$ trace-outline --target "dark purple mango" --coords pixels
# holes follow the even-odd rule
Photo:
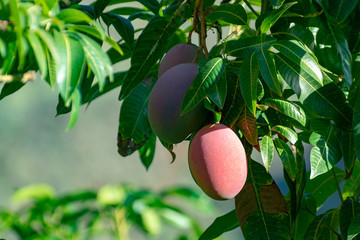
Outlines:
[[[166,54],[163,58],[160,64],[158,74],[158,79],[163,74],[169,69],[176,65],[184,63],[192,63],[195,58],[197,50],[198,50],[198,46],[197,46],[193,44],[180,43],[171,48]],[[205,59],[205,55],[204,55],[203,51],[200,51],[197,63],[201,60]]]
[[[148,114],[150,125],[157,136],[164,141],[172,144],[181,142],[190,134],[199,128],[204,121],[208,114],[208,111],[200,104],[190,111],[185,114],[180,116],[182,102],[185,94],[195,78],[198,72],[198,65],[186,63],[177,65],[165,72],[158,80],[150,93],[148,107]]]

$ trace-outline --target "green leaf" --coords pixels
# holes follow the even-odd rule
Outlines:
[[[305,191],[306,194],[310,194],[315,198],[316,202],[316,208],[319,209],[329,197],[335,193],[337,189],[336,184],[342,182],[345,176],[345,175],[344,171],[336,167],[334,167],[332,171],[329,171],[314,178],[307,180]],[[335,182],[334,175],[336,176],[337,180],[337,182]]]
[[[355,219],[355,217],[359,215],[360,211],[360,203],[351,198],[347,198],[342,204],[340,211],[340,230],[342,238],[343,239],[348,239],[349,235],[348,237],[349,228],[353,219]]]
[[[181,114],[185,114],[192,109],[202,101],[212,90],[216,85],[219,80],[225,68],[225,60],[221,58],[213,58],[215,59],[205,60],[201,61],[198,66],[198,73],[194,80],[193,80],[192,84],[185,94],[181,109]]]
[[[73,93],[71,97],[71,113],[69,123],[67,129],[67,130],[71,130],[74,126],[76,122],[78,117],[81,104],[81,93],[79,89],[77,88],[76,88]]]
[[[297,3],[298,2],[291,2],[281,6],[281,8],[274,10],[262,21],[260,29],[261,33],[266,34],[268,31],[278,20],[290,7]]]
[[[297,133],[293,130],[287,127],[279,125],[273,126],[271,130],[276,132],[280,134],[285,137],[285,138],[289,140],[290,143],[294,145],[297,141],[298,140]]]
[[[213,102],[220,108],[223,108],[226,98],[227,94],[227,78],[226,71],[224,71],[220,78],[213,87],[208,94],[208,96],[211,100]]]
[[[83,74],[82,68],[84,61],[84,52],[81,43],[75,38],[68,34],[63,33],[55,32],[55,41],[58,51],[59,60],[56,66],[56,80],[57,86],[62,97],[64,99],[65,105],[69,106],[70,102],[71,96]]]
[[[354,105],[353,125],[354,142],[356,150],[357,156],[360,156],[360,94],[357,94],[357,96]]]
[[[182,23],[181,16],[174,15],[170,20],[164,18],[159,16],[155,16],[147,25],[141,34],[138,38],[135,45],[131,59],[131,66],[129,70],[124,79],[124,82],[119,96],[119,100],[123,100],[131,91],[131,90],[145,79],[152,68],[162,55],[166,49],[168,40],[174,34],[176,30]]]
[[[95,41],[89,37],[81,33],[74,33],[74,36],[82,43],[82,47],[85,53],[85,58],[90,67],[98,81],[100,92],[104,89],[106,78],[107,75],[111,81],[113,81],[113,71],[111,62],[108,56],[102,49],[100,45]]]
[[[116,14],[122,16],[128,15],[132,15],[138,13],[143,12],[143,9],[134,7],[120,7],[113,9],[107,13],[109,13]]]
[[[348,235],[347,240],[351,240],[358,236],[360,233],[360,214],[357,214],[352,220],[349,226],[348,231]]]
[[[340,88],[328,79],[327,76],[324,76],[324,81],[327,85],[323,85],[323,76],[318,65],[311,55],[298,43],[294,41],[279,41],[273,45],[280,53],[275,55],[276,57],[276,64],[280,73],[289,86],[292,88],[297,95],[301,103],[302,103],[312,111],[317,114],[328,119],[332,119],[344,128],[348,128],[352,121],[351,117],[352,113],[345,101],[347,100]]]
[[[268,49],[270,46],[276,42],[276,39],[270,36],[266,36],[263,38],[259,36],[251,36],[253,37],[242,38],[235,40],[228,41],[224,46],[224,53],[230,56],[241,58],[244,58],[254,53],[254,52],[258,52],[262,50],[264,51]]]
[[[276,110],[286,115],[300,123],[301,125],[306,126],[306,122],[307,120],[306,115],[304,111],[300,106],[296,105],[292,102],[291,101],[279,98],[268,98],[263,101],[263,103]]]
[[[247,15],[245,10],[242,5],[238,4],[235,4],[225,3],[216,7],[206,18],[209,22],[210,21],[214,22],[218,20],[222,20],[228,23],[238,25],[247,25]]]
[[[283,4],[285,0],[270,0],[270,2],[273,8],[275,9],[279,7]]]
[[[316,216],[316,208],[315,210],[316,203],[314,202],[314,198],[303,198],[305,199],[301,202],[301,206],[297,215],[296,218],[295,222],[292,227],[291,234],[294,240],[304,240],[304,237],[308,228],[313,222]]]
[[[310,178],[313,178],[328,171],[341,159],[340,134],[340,129],[333,125],[329,122],[325,120],[313,120],[311,123],[312,129],[313,131],[310,136],[309,141],[314,147],[311,149],[310,156],[311,173]]]
[[[352,171],[351,177],[345,180],[342,190],[343,199],[345,199],[348,197],[353,197],[353,196],[357,189],[360,184],[360,161],[355,161]]]
[[[60,58],[59,55],[57,45],[55,44],[55,40],[51,34],[44,30],[39,28],[38,27],[35,31],[35,32],[42,41],[49,51],[54,62],[56,63],[60,61],[59,58]],[[49,73],[50,75],[50,72]]]
[[[352,82],[351,67],[352,58],[351,53],[349,49],[348,43],[345,35],[341,30],[337,28],[333,28],[329,25],[330,30],[332,39],[333,40],[338,53],[340,54],[341,60],[342,69],[344,74],[344,77],[348,84],[350,86]]]
[[[202,233],[199,239],[200,240],[210,240],[214,239],[218,237],[224,233],[232,230],[238,227],[239,227],[239,222],[238,222],[235,210],[232,210],[224,215],[216,218],[212,224]]]
[[[247,105],[254,116],[256,115],[257,92],[257,80],[259,72],[259,65],[255,53],[253,53],[253,54],[246,58],[243,63],[242,63],[239,71],[240,79],[240,86],[242,95]]]
[[[283,166],[288,174],[292,181],[294,181],[296,177],[296,160],[294,155],[290,147],[282,140],[278,138],[276,138],[274,142],[275,144],[276,149],[282,162]]]
[[[248,108],[247,106],[244,106],[236,124],[236,125],[249,143],[254,146],[259,144],[258,143],[258,134],[256,122],[256,118],[251,112]]]
[[[316,1],[322,8],[326,14],[328,18],[333,24],[337,25],[345,21],[346,19],[357,5],[359,1],[357,0],[334,0],[324,1],[316,0]],[[336,6],[338,7],[333,7]]]
[[[260,72],[264,80],[270,89],[280,96],[282,95],[282,84],[281,79],[277,76],[277,72],[273,55],[271,54],[266,50],[261,49],[257,56],[259,64],[260,70]]]
[[[252,160],[249,161],[248,176],[246,184],[240,192],[235,198],[235,206],[238,219],[244,236],[246,240],[250,240],[276,239],[280,240],[285,239],[290,240],[290,223],[286,205],[284,198],[275,182],[262,165]]]
[[[267,135],[265,135],[262,139],[260,143],[260,147],[262,160],[265,168],[268,173],[273,160],[274,154],[274,146],[273,139]]]
[[[12,199],[13,202],[21,202],[31,200],[51,199],[55,197],[55,193],[54,189],[50,186],[46,184],[33,184],[26,186],[19,189],[13,194]]]
[[[0,96],[0,100],[1,100],[7,96],[8,96],[17,91],[22,87],[25,85],[25,84],[20,81],[12,81],[14,82],[5,83],[2,88],[1,91]]]
[[[341,139],[341,148],[344,162],[344,166],[347,173],[351,172],[354,166],[354,164],[356,156],[356,150],[354,142],[354,132],[352,131],[343,131],[343,133]]]
[[[224,106],[222,114],[222,117],[224,120],[225,125],[229,126],[233,126],[240,115],[241,113],[242,108],[244,104],[243,99],[241,94],[240,83],[239,78],[241,77],[239,75],[231,71],[227,71],[225,75],[226,75],[229,87],[228,90]]]
[[[154,133],[150,135],[143,146],[138,150],[141,161],[145,168],[148,170],[153,160],[155,154],[156,136]]]
[[[153,80],[150,76],[142,83],[135,88],[131,93],[123,102],[121,106],[119,120],[119,133],[121,133],[123,140],[128,139],[134,140],[135,144],[139,144],[145,141],[151,134],[151,128],[149,123],[147,114],[148,100],[153,84]]]
[[[105,22],[109,25],[113,25],[115,29],[125,42],[132,48],[134,41],[134,28],[130,20],[118,15],[110,13],[104,13],[106,14],[102,14],[102,16]]]
[[[337,210],[331,210],[327,212],[327,213],[316,216],[316,217],[312,222],[307,230],[307,231],[304,237],[304,240],[317,239],[337,240],[338,238],[337,232],[339,211]],[[332,228],[335,227],[335,229]]]
[[[94,8],[95,16],[98,17],[103,13],[104,9],[108,6],[111,1],[112,0],[97,0],[94,5]]]
[[[32,31],[28,31],[27,34],[27,38],[32,48],[38,65],[41,73],[42,78],[45,78],[47,75],[47,65],[45,52],[40,40],[39,39],[37,35],[33,32]]]

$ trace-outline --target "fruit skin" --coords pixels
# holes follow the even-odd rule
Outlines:
[[[196,55],[197,49],[198,51],[198,46],[194,45],[195,44],[180,43],[171,48],[166,54],[161,61],[158,72],[158,78],[159,78],[168,70],[174,66],[184,63],[193,63],[193,61]],[[197,62],[205,58],[203,51],[199,51],[199,56]]]
[[[190,134],[200,128],[202,124],[208,115],[208,111],[200,104],[190,111],[185,114],[180,116],[182,102],[185,94],[198,73],[198,68],[197,64],[186,63],[188,64],[180,64],[173,67],[164,73],[155,84],[149,96],[148,111],[148,116],[150,124],[155,134],[162,140],[168,143],[172,144],[181,142]]]
[[[217,124],[207,125],[198,131],[190,144],[188,156],[189,166],[192,176],[199,187],[210,197],[217,200],[223,200],[233,198],[238,194],[245,184],[247,176],[247,160],[245,150],[240,140],[234,132],[228,127],[222,124],[218,123]]]

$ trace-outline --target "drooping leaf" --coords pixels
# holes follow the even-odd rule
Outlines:
[[[357,0],[336,0],[324,1],[316,0],[316,1],[322,8],[326,14],[329,20],[334,24],[339,24],[343,22],[348,17],[359,1]],[[336,6],[338,7],[333,7]]]
[[[357,96],[355,100],[354,106],[353,125],[354,142],[356,150],[357,156],[360,156],[360,94],[357,94]]]
[[[351,117],[352,113],[348,106],[344,95],[340,88],[325,76],[324,77],[318,65],[311,55],[298,43],[294,41],[279,41],[273,45],[280,53],[275,55],[276,57],[276,64],[280,73],[289,86],[292,88],[297,95],[301,103],[302,103],[312,111],[317,114],[328,119],[332,119],[344,128],[348,128],[352,121]]]
[[[215,85],[209,93],[208,96],[211,100],[213,102],[220,108],[223,108],[226,98],[227,94],[227,78],[226,71],[225,71],[218,80]]]
[[[289,8],[295,4],[297,3],[295,2],[291,2],[283,5],[278,9],[274,10],[267,16],[265,18],[262,22],[260,28],[261,33],[266,34],[268,31],[278,20]]]
[[[34,32],[30,31],[28,31],[27,34],[27,38],[34,52],[35,57],[41,73],[42,78],[45,78],[47,75],[47,65],[45,52],[44,48],[41,43],[41,42],[38,37]]]
[[[276,42],[276,39],[270,36],[265,36],[267,37],[262,38],[259,36],[251,36],[253,37],[242,38],[235,40],[228,41],[224,47],[224,53],[230,56],[238,57],[240,58],[244,58],[254,53],[254,52],[258,52],[262,50],[264,51],[268,49],[270,46]]]
[[[99,17],[101,14],[109,4],[112,1],[110,0],[97,0],[94,5],[94,12],[96,17]]]
[[[76,122],[78,117],[81,104],[81,99],[82,97],[79,89],[77,88],[76,88],[71,96],[71,112],[70,119],[68,125],[67,130],[71,130],[74,126]]]
[[[316,208],[319,209],[324,203],[332,194],[336,192],[337,189],[336,184],[334,177],[334,175],[336,176],[337,180],[338,183],[342,182],[345,176],[345,175],[344,171],[336,167],[334,167],[332,171],[329,171],[314,178],[307,180],[305,191],[306,194],[311,194],[316,200]]]
[[[326,239],[337,240],[338,238],[337,232],[339,211],[337,210],[331,210],[327,212],[327,213],[316,216],[308,228],[306,233],[304,237],[304,240],[317,239]],[[336,229],[333,229],[334,225],[336,225],[337,223]]]
[[[311,198],[304,198],[304,200],[301,205],[301,207],[298,213],[295,221],[292,227],[291,234],[294,240],[303,240],[306,233],[306,231],[313,222],[316,216],[316,204],[314,198],[309,197]]]
[[[261,155],[264,166],[267,172],[269,172],[273,159],[274,153],[274,146],[273,139],[267,135],[265,135],[262,139],[260,145]]]
[[[352,131],[344,131],[341,138],[341,148],[343,157],[344,165],[346,172],[349,173],[351,172],[354,166],[354,164],[356,156],[356,150],[354,142],[354,132]]]
[[[254,146],[259,144],[258,143],[258,134],[256,122],[256,117],[252,114],[247,106],[244,106],[236,124],[236,125],[249,143]]]
[[[352,220],[349,226],[348,231],[348,235],[347,240],[351,240],[359,236],[360,232],[360,213],[358,213]]]
[[[298,140],[297,133],[293,130],[287,127],[279,125],[273,126],[271,130],[276,132],[280,134],[285,137],[285,138],[289,140],[290,143],[294,145],[297,141]]]
[[[131,66],[129,70],[124,79],[123,85],[119,96],[119,100],[123,100],[131,91],[131,90],[145,79],[151,69],[159,59],[162,55],[166,49],[168,39],[174,34],[176,30],[184,21],[181,16],[176,13],[172,18],[168,19],[158,16],[152,18],[138,38],[134,47],[133,54],[131,58]]]
[[[1,91],[0,96],[0,100],[1,100],[7,96],[8,96],[17,91],[22,87],[25,85],[25,84],[20,81],[12,81],[14,82],[5,83],[2,88]]]
[[[309,141],[314,147],[311,150],[310,157],[311,173],[310,178],[313,178],[328,171],[339,161],[341,157],[340,136],[340,130],[329,122],[325,120],[313,120],[311,123],[313,131],[310,136]]]
[[[342,204],[340,211],[340,230],[342,238],[343,239],[348,239],[348,231],[352,221],[355,217],[359,215],[360,211],[360,203],[356,201],[352,198],[347,198]]]
[[[143,146],[138,150],[140,158],[141,161],[145,168],[148,170],[153,160],[155,154],[156,136],[154,133],[150,135]]]
[[[221,58],[213,58],[213,59],[201,61],[198,66],[198,73],[194,80],[193,80],[192,84],[185,94],[181,109],[181,114],[184,114],[189,111],[201,102],[213,89],[216,85],[219,80],[225,69],[225,60]]]
[[[277,75],[277,73],[274,59],[273,55],[268,52],[268,51],[261,49],[257,56],[259,64],[260,70],[260,72],[264,80],[270,89],[280,96],[282,95],[282,83]]]
[[[229,88],[228,87],[228,92],[226,98],[223,110],[223,115],[222,117],[224,120],[225,125],[229,126],[233,126],[238,118],[241,112],[242,108],[244,104],[243,99],[241,93],[239,77],[239,75],[229,70],[226,74]]]
[[[139,144],[146,141],[146,140],[151,134],[151,128],[148,119],[147,112],[148,100],[153,84],[153,80],[151,76],[142,83],[135,88],[132,92],[123,102],[121,106],[119,120],[119,134],[120,132],[123,140],[129,139],[135,142],[135,144]]]
[[[235,208],[239,222],[246,240],[275,239],[290,239],[290,230],[289,217],[287,211],[285,200],[278,187],[262,165],[252,160],[249,161],[248,178],[244,187],[235,198]]]
[[[257,58],[255,53],[253,53],[253,54],[246,58],[243,63],[242,63],[239,71],[240,79],[240,84],[241,92],[247,106],[254,116],[256,115],[257,92],[257,80],[259,72],[259,66]]]
[[[283,164],[283,166],[288,174],[292,181],[294,181],[296,177],[296,169],[297,165],[296,164],[296,160],[294,155],[291,149],[284,141],[279,138],[276,138],[274,141],[276,149]]]
[[[263,103],[276,110],[286,115],[300,123],[301,125],[306,126],[307,119],[304,111],[300,106],[296,105],[291,101],[279,98],[268,98],[263,101]]]
[[[215,8],[206,18],[207,20],[212,21],[222,20],[226,22],[231,24],[242,25],[247,25],[247,15],[242,5],[238,4],[236,4],[224,3]]]
[[[342,195],[345,200],[348,197],[353,197],[353,196],[357,189],[360,184],[360,161],[355,161],[352,171],[351,177],[347,179],[345,179],[345,182],[342,188]]]
[[[130,49],[133,45],[134,41],[134,28],[130,20],[127,19],[119,15],[111,13],[104,13],[106,14],[102,14],[102,17],[109,27],[110,23],[111,24],[122,38],[130,47]]]
[[[199,239],[200,240],[210,240],[214,239],[218,237],[224,233],[232,230],[240,226],[239,225],[239,224],[235,210],[232,210],[224,215],[216,218],[212,224],[202,233]]]

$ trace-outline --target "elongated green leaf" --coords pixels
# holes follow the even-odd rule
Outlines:
[[[352,171],[351,177],[345,180],[342,190],[343,199],[345,199],[348,197],[353,197],[353,196],[357,189],[360,185],[360,161],[355,161]]]
[[[113,9],[107,13],[109,13],[116,14],[122,16],[131,15],[142,12],[143,10],[144,9],[133,7],[119,7],[114,9]]]
[[[166,49],[167,44],[168,40],[175,32],[177,28],[181,25],[183,21],[181,16],[175,15],[169,20],[159,16],[155,16],[147,25],[139,37],[136,42],[131,60],[131,66],[126,76],[125,76],[123,85],[119,96],[119,100],[124,99],[131,91],[131,90],[146,78],[149,72],[162,55]]]
[[[266,34],[268,31],[278,20],[289,8],[295,4],[297,3],[295,2],[290,2],[292,3],[288,3],[281,6],[281,8],[274,10],[262,21],[260,29],[261,33]]]
[[[348,84],[350,86],[352,82],[351,65],[351,63],[352,59],[347,40],[345,35],[342,31],[337,28],[333,28],[329,26],[331,34],[332,40],[333,40],[338,53],[340,54],[341,59],[341,63],[344,75],[344,77]]]
[[[39,37],[47,48],[51,54],[51,56],[55,63],[60,62],[58,54],[59,55],[58,51],[57,46],[54,39],[51,35],[51,34],[44,30],[39,28],[38,28],[34,30],[36,31],[35,32]]]
[[[358,213],[352,220],[349,226],[348,231],[348,235],[347,240],[351,240],[358,236],[360,233],[360,213]]]
[[[276,39],[270,36],[265,36],[267,37],[262,38],[259,36],[251,36],[253,37],[242,38],[235,40],[228,41],[224,47],[224,53],[235,57],[244,58],[254,53],[254,52],[258,52],[262,50],[264,51],[268,49],[270,46],[276,42]]]
[[[147,114],[148,100],[153,83],[153,78],[147,78],[144,82],[137,86],[132,92],[123,102],[121,106],[119,120],[119,133],[121,133],[122,140],[131,139],[135,144],[139,144],[143,142],[150,136],[151,132],[151,128],[149,123]]]
[[[273,159],[274,153],[274,146],[273,139],[267,135],[265,135],[262,139],[260,145],[261,155],[264,166],[267,172],[269,172]]]
[[[23,25],[24,21],[21,21],[21,18],[25,18],[27,16],[24,16],[19,7],[18,2],[17,0],[9,0],[9,6],[8,4],[11,14],[10,19],[12,23],[15,27],[16,38],[16,42],[18,57],[19,57],[18,70],[22,70],[24,66],[27,52],[27,44],[23,35],[24,29],[25,26]]]
[[[289,140],[290,143],[294,145],[297,141],[298,140],[297,133],[293,130],[287,127],[279,125],[273,126],[271,130],[276,132],[280,134]]]
[[[89,37],[81,33],[74,33],[74,36],[82,43],[82,47],[85,53],[85,58],[91,69],[95,75],[99,83],[99,88],[101,92],[104,87],[107,75],[112,82],[113,80],[113,71],[111,62],[107,54],[104,52],[99,44]]]
[[[240,76],[240,86],[242,95],[245,101],[245,102],[255,117],[256,113],[257,93],[257,80],[259,72],[259,65],[255,53],[253,53],[253,54],[246,58],[242,64],[240,68],[239,74]]]
[[[97,0],[94,5],[94,10],[96,18],[97,17],[99,17],[104,10],[109,4],[112,1],[110,0]]]
[[[226,98],[223,110],[223,116],[224,121],[227,126],[233,126],[238,118],[241,112],[242,108],[244,104],[243,99],[241,93],[239,77],[239,75],[229,70],[226,74],[229,88],[228,87],[228,92]]]
[[[140,158],[140,159],[146,170],[148,170],[153,160],[155,153],[156,140],[156,136],[153,132],[148,138],[143,146],[138,150]]]
[[[1,91],[0,96],[0,100],[1,100],[7,96],[8,96],[17,91],[22,87],[25,85],[25,84],[20,81],[12,81],[14,82],[5,83],[2,88]]]
[[[274,142],[275,144],[276,149],[283,164],[283,166],[288,174],[292,181],[294,181],[296,177],[296,169],[297,165],[296,164],[296,160],[294,155],[290,147],[282,140],[278,138],[276,138]]]
[[[75,38],[68,34],[55,32],[55,40],[58,51],[59,61],[56,66],[56,80],[57,86],[62,97],[64,99],[65,105],[69,106],[70,102],[71,96],[83,74],[82,68],[84,61],[84,52],[81,43]]]
[[[258,134],[256,122],[256,118],[251,112],[247,106],[244,106],[237,122],[236,125],[249,143],[254,146],[254,145],[258,145]]]
[[[55,60],[48,50],[46,52],[46,58],[48,69],[48,74],[45,80],[50,86],[53,90],[56,83],[56,64]]]
[[[227,77],[226,72],[225,70],[219,79],[210,91],[208,95],[208,96],[211,100],[213,102],[220,108],[223,108],[226,98],[227,94]]]
[[[359,0],[336,0],[324,1],[316,0],[316,1],[322,8],[331,22],[336,25],[342,23],[350,14],[357,4],[358,4]],[[338,7],[333,7],[336,6]]]
[[[239,227],[239,222],[238,222],[235,210],[232,210],[224,215],[216,218],[212,224],[203,232],[199,239],[200,240],[210,240],[214,239],[218,237],[224,233],[232,230],[238,227]]]
[[[306,122],[307,120],[306,115],[304,111],[300,106],[296,105],[292,102],[291,101],[279,98],[268,98],[263,101],[263,103],[284,114],[295,120],[301,124],[301,125],[306,126]]]
[[[331,210],[327,212],[327,213],[316,216],[316,217],[310,225],[304,237],[304,240],[322,239],[337,240],[338,238],[337,232],[338,226],[339,211],[337,210]]]
[[[335,193],[336,189],[337,189],[336,184],[334,177],[334,172],[338,183],[342,182],[345,176],[345,172],[342,170],[336,167],[334,167],[332,171],[329,171],[316,177],[312,179],[307,180],[305,191],[306,194],[310,194],[315,198],[316,202],[316,208],[319,209],[330,196]]]
[[[67,130],[71,130],[74,126],[76,122],[78,117],[81,104],[81,93],[79,89],[77,88],[76,88],[71,96],[71,113],[69,123],[67,129]]]
[[[357,96],[354,105],[353,125],[354,142],[356,149],[357,156],[360,156],[360,94],[357,94]]]
[[[268,52],[268,51],[261,49],[257,56],[259,64],[260,70],[260,72],[262,76],[269,88],[280,96],[282,95],[282,83],[280,79],[277,75],[277,73],[274,59],[273,55]]]
[[[246,240],[275,239],[281,240],[285,239],[290,240],[290,229],[289,218],[284,198],[276,184],[262,165],[252,160],[249,161],[248,177],[247,182],[241,192],[235,197],[235,204],[237,216],[244,236]]]
[[[356,150],[354,142],[354,132],[352,131],[344,131],[341,138],[341,148],[344,162],[344,166],[347,173],[351,172],[351,171],[354,166],[354,164],[356,156]]]
[[[242,5],[238,4],[236,4],[224,3],[215,8],[206,18],[207,20],[212,21],[222,20],[228,23],[239,25],[247,25],[247,15]]]
[[[34,52],[35,57],[41,73],[41,75],[44,79],[47,75],[47,65],[45,52],[40,40],[39,39],[37,35],[33,32],[32,31],[28,31],[27,34],[27,38]]]
[[[341,157],[340,136],[340,130],[329,122],[324,120],[313,120],[311,123],[313,131],[310,136],[309,140],[310,144],[314,146],[311,151],[310,156],[311,173],[310,178],[313,178],[328,171],[339,161]]]
[[[296,218],[295,222],[292,227],[291,234],[293,239],[296,240],[304,240],[304,237],[306,233],[306,231],[313,222],[316,216],[316,203],[314,198],[304,198],[304,201],[302,201],[301,206]]]
[[[302,103],[315,113],[325,118],[332,119],[344,128],[348,128],[352,121],[351,117],[352,115],[351,110],[347,104],[343,92],[330,80],[326,78],[324,81],[327,85],[323,85],[323,77],[318,65],[317,64],[310,54],[308,54],[302,46],[294,41],[279,41],[273,45],[280,53],[276,55],[276,63],[280,73],[289,86],[292,88],[297,95],[301,103]]]
[[[221,58],[213,58],[215,59],[205,60],[201,61],[198,66],[198,73],[196,77],[193,81],[192,84],[186,93],[182,105],[181,110],[181,114],[184,114],[192,109],[202,101],[212,90],[216,85],[218,80],[221,79],[221,76],[225,68],[225,60]]]
[[[349,227],[350,226],[352,221],[355,217],[359,215],[360,211],[360,203],[351,198],[347,198],[342,204],[340,211],[340,230],[342,238],[343,239],[348,239],[348,235]]]
[[[109,27],[110,24],[114,26],[115,29],[125,42],[132,48],[134,41],[134,28],[130,20],[118,15],[110,13],[104,13],[106,14],[102,14],[102,17]]]

